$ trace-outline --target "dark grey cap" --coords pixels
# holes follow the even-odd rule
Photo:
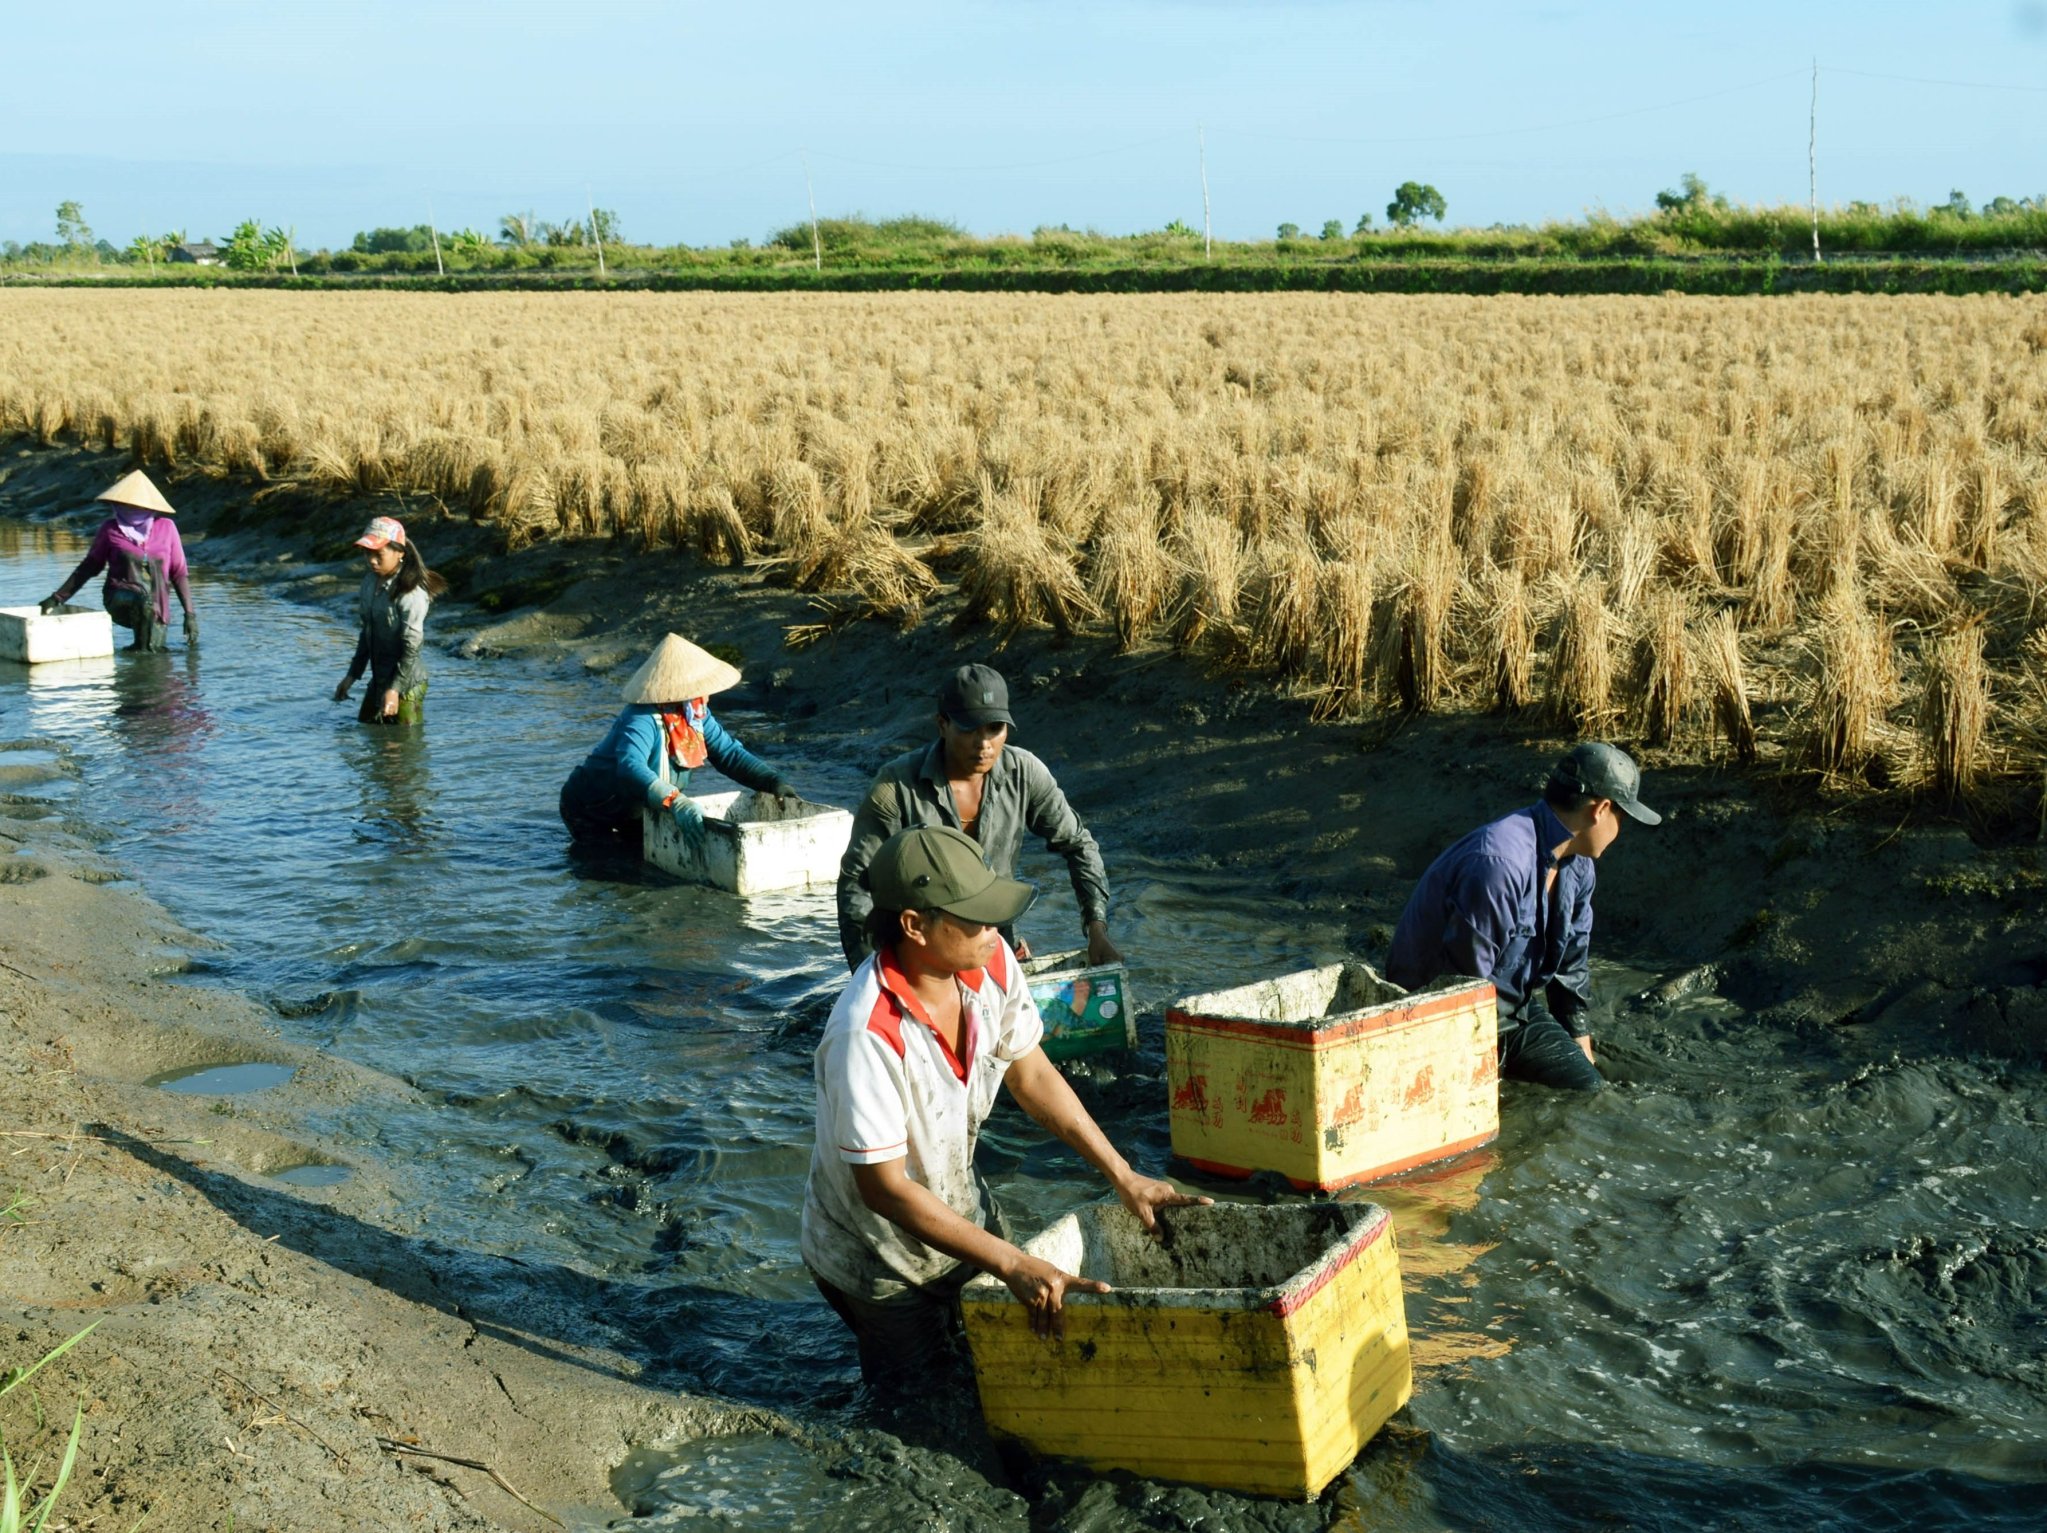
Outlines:
[[[969,664],[958,668],[948,676],[941,690],[940,711],[957,726],[978,727],[991,723],[1015,724],[1010,712],[1006,681],[999,672],[985,665]]]
[[[1642,803],[1639,797],[1641,775],[1637,764],[1618,747],[1600,742],[1584,742],[1574,747],[1557,764],[1550,777],[1551,784],[1573,792],[1609,799],[1636,821],[1647,824],[1659,824],[1661,816]]]

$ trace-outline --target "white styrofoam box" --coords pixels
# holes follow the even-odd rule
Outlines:
[[[780,801],[770,794],[743,791],[692,797],[704,816],[705,832],[694,849],[688,847],[667,811],[644,810],[643,854],[646,860],[681,878],[745,895],[832,885],[851,835],[852,815],[847,811],[802,800]]]
[[[107,612],[69,605],[45,616],[36,605],[0,608],[0,658],[29,663],[111,656],[114,652],[113,624]]]

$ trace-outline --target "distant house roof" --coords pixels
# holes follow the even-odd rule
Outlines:
[[[168,261],[192,264],[221,264],[221,259],[218,247],[210,241],[182,243],[173,247],[168,255]]]

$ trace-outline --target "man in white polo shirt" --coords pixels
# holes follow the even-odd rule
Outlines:
[[[1003,1084],[1023,1109],[1100,1171],[1128,1209],[1152,1229],[1159,1208],[1209,1202],[1135,1172],[1111,1145],[1039,1046],[1043,1029],[1016,956],[996,930],[1024,913],[1035,891],[989,870],[975,841],[949,826],[901,830],[880,847],[867,872],[876,905],[867,922],[873,952],[856,968],[827,1025],[815,1054],[817,1136],[802,1218],[802,1254],[821,1292],[856,1335],[863,1374],[871,1384],[921,1379],[940,1366],[956,1332],[958,1290],[977,1269],[997,1275],[1024,1302],[1034,1332],[1055,1335],[1067,1291],[1106,1292],[1107,1285],[1067,1273],[1018,1249],[972,1163],[979,1130]]]

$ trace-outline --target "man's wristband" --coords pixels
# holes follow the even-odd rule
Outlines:
[[[681,796],[680,789],[672,789],[661,802],[660,807],[664,809],[670,809]]]

